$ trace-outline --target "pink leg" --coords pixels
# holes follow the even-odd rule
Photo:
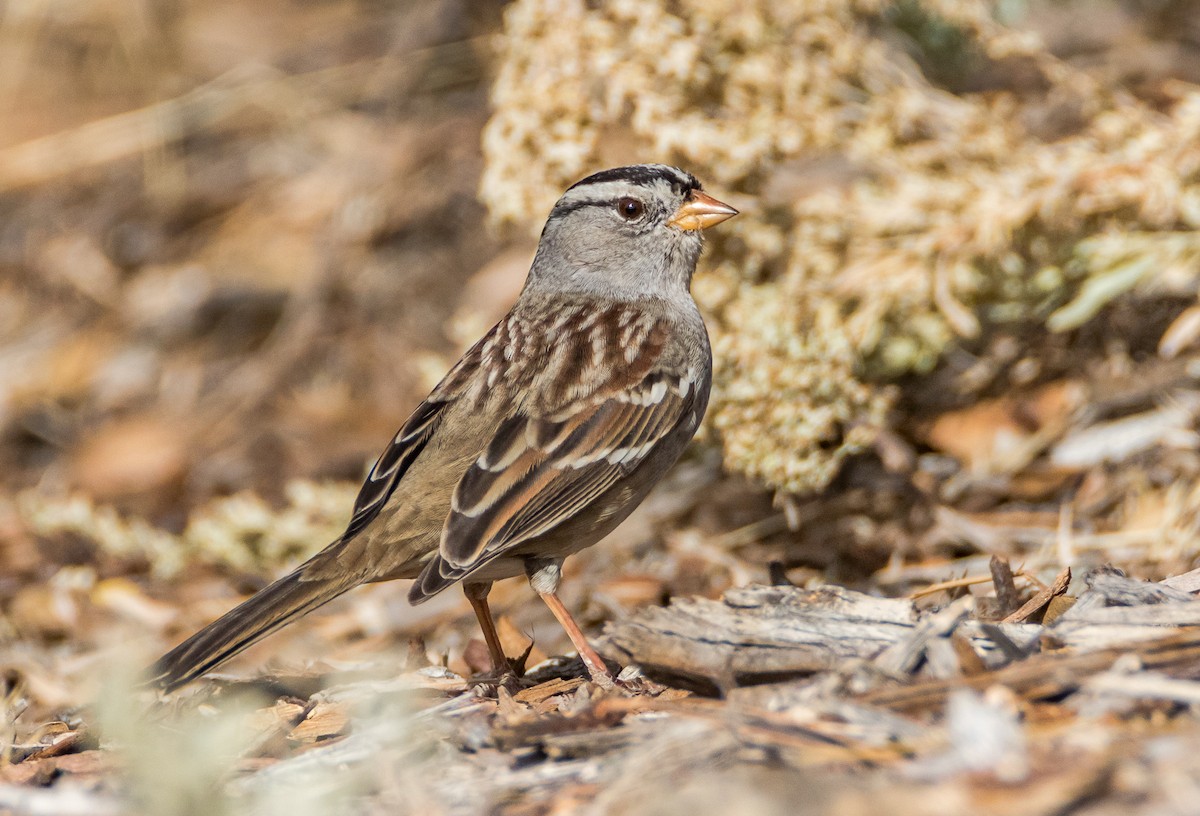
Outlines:
[[[487,599],[493,584],[489,583],[463,583],[463,590],[475,613],[488,648],[494,674],[498,678],[512,672],[512,668],[505,654],[491,614]]]

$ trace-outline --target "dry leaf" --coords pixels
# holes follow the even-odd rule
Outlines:
[[[101,501],[163,489],[181,479],[187,464],[188,442],[181,426],[143,416],[120,420],[104,427],[85,438],[72,458],[72,480],[93,497]]]

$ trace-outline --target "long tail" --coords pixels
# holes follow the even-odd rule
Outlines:
[[[161,657],[148,671],[147,684],[170,691],[194,680],[228,660],[259,640],[301,616],[326,603],[359,583],[355,580],[303,579],[306,564],[263,589]]]

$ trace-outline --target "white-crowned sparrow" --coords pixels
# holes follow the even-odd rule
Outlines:
[[[693,175],[661,164],[610,169],[585,178],[566,191],[550,213],[524,288],[512,310],[464,355],[406,422],[377,461],[359,493],[347,531],[329,546],[163,656],[153,667],[153,683],[169,690],[195,679],[273,631],[361,583],[415,577],[408,599],[419,604],[460,580],[478,617],[496,672],[509,669],[485,599],[493,581],[525,573],[566,631],[595,681],[606,683],[612,678],[556,595],[564,558],[598,541],[627,517],[685,448],[701,421],[710,392],[711,358],[706,329],[688,289],[702,246],[701,230],[735,216],[736,210],[704,194]]]

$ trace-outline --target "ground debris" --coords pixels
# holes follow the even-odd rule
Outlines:
[[[567,14],[571,4],[228,1],[214,4],[26,3],[0,30],[0,234],[0,814],[270,813],[560,814],[1105,815],[1189,813],[1200,798],[1200,309],[1196,302],[1198,94],[1197,4],[1062,0],[1003,4],[1013,29],[983,2],[760,3],[767,25],[711,2],[574,4],[587,18],[621,17],[610,43],[651,43],[649,63],[579,62],[580,49],[527,51],[553,60],[527,84],[491,60],[515,47],[500,28]],[[606,542],[566,561],[563,599],[620,670],[616,689],[594,687],[549,613],[521,579],[496,583],[490,598],[514,673],[496,678],[470,609],[457,589],[412,608],[401,584],[360,587],[168,698],[134,686],[153,659],[339,534],[372,458],[462,349],[507,311],[534,254],[533,239],[482,230],[480,130],[501,108],[519,140],[509,185],[482,184],[538,224],[561,187],[599,166],[649,160],[679,163],[744,212],[707,246],[694,286],[711,331],[718,377],[705,435]],[[586,129],[627,108],[636,122],[597,133],[595,167],[568,114],[581,99],[611,83],[651,83],[635,96],[590,99]],[[781,75],[802,98],[831,93],[772,130]],[[937,83],[937,54],[949,50],[980,88]],[[763,99],[771,116],[711,118],[728,100]],[[699,107],[652,106],[683,85],[704,96]],[[530,98],[515,108],[488,92],[493,75]],[[579,77],[587,92],[567,98],[538,82]],[[554,24],[524,34],[540,44],[576,28]],[[756,473],[806,493],[771,491],[737,473]],[[543,128],[536,103],[563,101]],[[567,149],[524,155],[545,137]]]
[[[805,673],[832,668],[846,659],[872,656],[900,639],[915,625],[915,613],[910,602],[876,598],[829,585],[810,590],[791,587],[758,587],[730,590],[721,603],[699,598],[675,599],[668,608],[649,607],[633,617],[610,626],[606,636],[609,650],[622,662],[635,662],[648,672],[698,680],[719,689],[776,676]]]

